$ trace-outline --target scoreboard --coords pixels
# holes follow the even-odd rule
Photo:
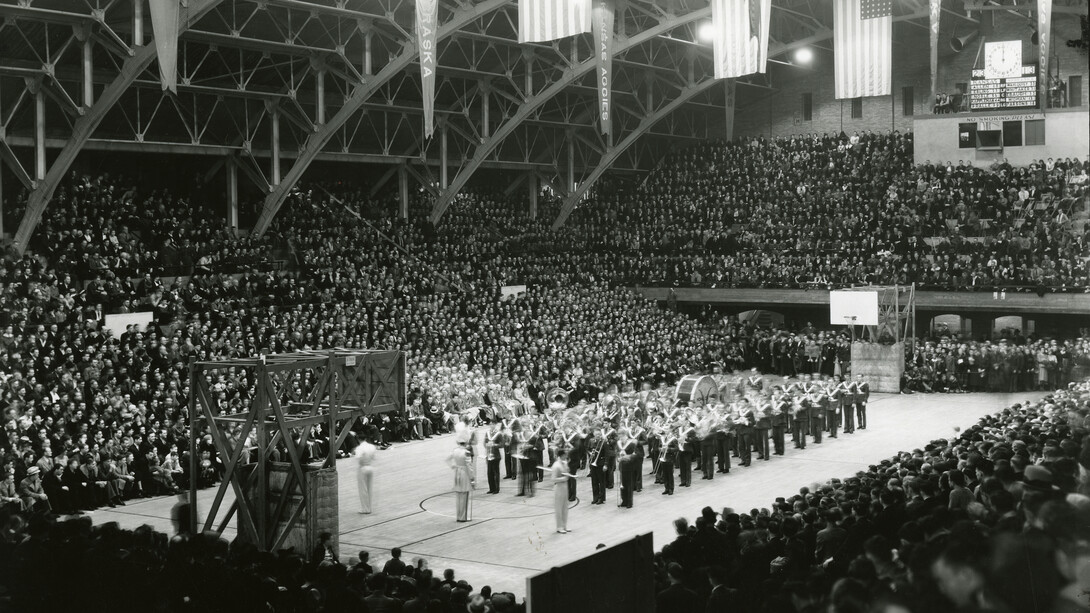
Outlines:
[[[973,69],[969,86],[970,102],[969,109],[975,111],[1038,108],[1037,87],[1037,65],[1023,65],[1019,75],[999,76],[984,69]]]

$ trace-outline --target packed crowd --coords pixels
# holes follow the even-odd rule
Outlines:
[[[348,613],[392,611],[454,613],[518,613],[526,609],[511,593],[494,591],[488,585],[476,589],[448,568],[438,577],[424,559],[402,560],[400,549],[391,550],[392,557],[380,568],[373,567],[365,550],[358,556],[338,556],[325,540],[305,556],[293,551],[261,552],[251,545],[202,535],[168,535],[145,526],[130,531],[113,522],[93,526],[89,518],[54,523],[37,516],[28,522],[14,515],[4,526],[0,541],[0,585],[7,589],[2,600],[13,612],[34,613],[77,609],[91,613],[123,611],[258,613]]]
[[[663,613],[698,611],[900,612],[992,611],[997,612],[1049,611],[1055,613],[1090,609],[1090,579],[1084,571],[1090,563],[1090,489],[1085,475],[1090,468],[1090,440],[1087,436],[1090,413],[1090,383],[1083,382],[1048,396],[1038,402],[1015,405],[983,420],[951,440],[936,440],[922,449],[903,452],[849,478],[802,488],[798,494],[778,498],[770,508],[746,511],[705,507],[692,525],[685,519],[676,520],[677,537],[657,554],[658,610]]]
[[[831,287],[870,283],[917,283],[920,287],[971,290],[998,288],[1029,291],[1083,291],[1087,286],[1088,227],[1071,221],[1086,208],[1088,163],[1074,159],[1044,160],[1016,169],[1004,160],[985,170],[964,162],[912,165],[912,134],[866,134],[714,142],[672,153],[636,189],[611,186],[578,206],[565,226],[554,232],[549,225],[555,217],[543,214],[533,221],[502,195],[462,196],[436,231],[452,249],[450,257],[471,257],[498,271],[496,277],[537,283],[558,272],[568,280],[606,280],[615,284],[726,287]]]
[[[902,392],[1012,392],[1059,389],[1071,382],[1085,380],[1090,374],[1090,342],[1086,339],[1067,340],[1043,339],[1028,342],[1018,335],[1012,342],[967,341],[946,337],[926,341],[909,350],[902,380]]]
[[[73,513],[218,480],[221,467],[207,432],[189,433],[184,417],[189,395],[186,362],[338,346],[399,349],[407,351],[410,413],[378,416],[361,424],[354,438],[379,444],[414,436],[447,428],[442,413],[561,385],[589,396],[611,384],[674,383],[679,376],[720,364],[725,370],[755,366],[777,374],[846,373],[846,339],[813,330],[774,332],[661,310],[619,286],[628,284],[801,286],[873,281],[918,281],[954,287],[980,287],[1009,282],[1072,288],[1086,286],[1086,237],[1063,219],[1064,207],[1084,196],[1086,165],[1070,160],[1042,163],[1041,168],[977,170],[961,165],[911,167],[911,135],[833,136],[715,144],[675,153],[636,190],[615,189],[580,207],[561,233],[547,228],[560,201],[542,197],[540,219],[509,213],[505,197],[460,196],[442,226],[393,219],[388,203],[343,190],[334,197],[321,186],[294,193],[265,239],[238,237],[195,202],[162,192],[143,193],[117,177],[72,177],[48,209],[27,256],[0,259],[0,412],[4,414],[0,454],[7,509]],[[234,413],[247,407],[254,383],[236,372],[213,385],[220,410]],[[105,328],[107,314],[153,311],[154,325],[112,336]],[[1047,385],[1061,385],[1071,374],[1063,355],[1085,356],[1085,345],[1056,347]],[[967,367],[955,366],[959,388],[989,387]],[[189,437],[198,438],[200,474],[189,475]],[[935,352],[920,355],[918,369],[938,371]],[[966,363],[978,352],[993,365],[994,350],[969,346]],[[1034,347],[1033,365],[1044,362]]]
[[[544,390],[563,379],[574,385],[601,387],[625,380],[672,381],[715,360],[726,361],[737,344],[721,326],[657,308],[630,292],[600,284],[540,284],[506,297],[488,270],[457,259],[429,255],[424,245],[435,238],[417,226],[379,217],[364,224],[346,224],[344,206],[336,199],[299,193],[285,210],[270,241],[289,244],[298,266],[282,273],[249,269],[233,274],[213,270],[165,281],[150,270],[138,280],[110,276],[104,283],[96,270],[78,267],[57,272],[53,262],[69,259],[61,252],[0,261],[0,377],[0,410],[5,415],[0,467],[17,485],[36,473],[53,512],[72,513],[121,504],[134,497],[167,494],[197,478],[198,485],[215,482],[223,468],[207,432],[190,433],[184,416],[189,396],[187,361],[344,346],[406,350],[411,404],[432,416],[492,397],[524,396],[527,383]],[[422,434],[413,413],[375,416],[360,425],[352,440],[370,440],[379,445]],[[218,409],[229,414],[246,409],[253,394],[253,382],[242,373],[220,375],[212,384]],[[154,310],[154,324],[146,330],[131,326],[116,337],[105,326],[109,313]],[[69,191],[98,195],[65,204],[105,207],[101,200],[118,191],[81,178]],[[200,474],[189,475],[189,437],[197,437]],[[132,194],[117,197],[123,213]],[[431,430],[442,432],[448,425],[440,419]],[[306,380],[284,391],[297,394]]]

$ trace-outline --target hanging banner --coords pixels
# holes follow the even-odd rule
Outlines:
[[[179,0],[150,0],[150,8],[154,40],[160,73],[162,89],[177,93],[178,26],[180,17],[180,5]]]
[[[598,111],[602,134],[607,135],[611,134],[611,123],[610,112],[612,69],[611,61],[614,38],[614,6],[615,0],[594,0],[592,19],[592,25],[596,54],[596,84],[599,102]]]
[[[1050,75],[1049,68],[1049,53],[1051,34],[1052,0],[1038,0],[1038,11],[1037,28],[1039,44],[1039,51],[1038,94],[1041,98],[1041,109],[1046,107],[1045,100],[1048,96]]]
[[[929,0],[930,34],[930,91],[931,99],[934,100],[937,94],[938,68],[938,53],[940,22],[942,0]]]
[[[435,74],[437,66],[437,55],[436,42],[438,25],[437,20],[437,0],[416,0],[416,29],[421,79],[422,100],[424,115],[424,130],[425,138],[430,138],[434,130],[434,106]]]

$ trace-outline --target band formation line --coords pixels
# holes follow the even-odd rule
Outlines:
[[[643,386],[643,390],[609,388],[594,402],[583,400],[569,406],[567,393],[559,387],[547,393],[546,411],[537,411],[532,403],[513,409],[514,415],[471,409],[447,417],[454,422],[456,446],[447,459],[453,471],[457,522],[471,521],[471,495],[477,484],[477,459],[482,448],[486,466],[487,495],[500,495],[501,480],[517,481],[517,497],[534,497],[537,487],[547,479],[553,486],[557,533],[568,533],[567,519],[570,503],[577,500],[579,478],[591,478],[591,504],[606,504],[607,492],[619,482],[619,508],[633,508],[634,494],[643,491],[645,460],[650,457],[653,483],[663,485],[661,495],[673,495],[676,487],[691,487],[694,463],[705,481],[730,472],[733,463],[749,468],[754,458],[768,462],[773,455],[784,455],[789,431],[795,449],[806,449],[809,440],[820,445],[826,432],[832,438],[866,428],[870,387],[860,374],[851,380],[827,375],[788,377],[776,384],[755,370],[745,375],[709,374],[718,390],[705,396],[685,387],[693,377],[685,378],[676,388]]]

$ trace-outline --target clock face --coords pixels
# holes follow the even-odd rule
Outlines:
[[[992,79],[1015,78],[1021,76],[1022,68],[1022,53],[1020,41],[1004,41],[985,44],[985,78]]]

